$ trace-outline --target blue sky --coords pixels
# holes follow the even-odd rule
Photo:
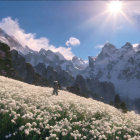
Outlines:
[[[53,45],[53,47],[57,48],[62,47],[66,48],[70,48],[69,51],[72,51],[72,54],[84,59],[88,59],[88,56],[95,56],[101,51],[100,47],[108,41],[115,45],[118,48],[122,46],[127,42],[131,42],[133,44],[140,42],[140,27],[139,23],[140,19],[140,12],[139,10],[140,6],[140,2],[124,2],[122,11],[125,13],[125,17],[119,14],[115,17],[108,12],[105,13],[107,6],[108,2],[102,2],[104,1],[97,2],[87,1],[89,2],[79,1],[80,2],[72,1],[73,2],[67,1],[61,1],[63,2],[55,1],[51,2],[45,1],[37,1],[39,2],[31,1],[29,2],[25,1],[17,2],[19,1],[11,2],[4,2],[0,1],[0,23],[5,18],[10,17],[11,20],[16,21],[20,29],[24,30],[24,33],[29,34],[29,33],[36,34],[34,38],[38,39],[42,37],[49,39],[49,45]],[[71,45],[66,46],[66,42],[68,41],[70,37],[73,37],[81,42],[76,45],[69,44]],[[14,27],[11,27],[4,22],[9,28],[3,26],[8,29]],[[61,48],[60,51],[64,49]]]

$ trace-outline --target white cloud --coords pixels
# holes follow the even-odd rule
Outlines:
[[[66,41],[66,46],[76,46],[80,45],[80,40],[74,37],[70,37],[68,41]]]
[[[101,49],[105,46],[103,45],[98,45],[94,47],[97,49]]]
[[[0,20],[0,28],[1,28],[8,34],[15,37],[23,46],[27,46],[26,45],[32,49],[38,51],[42,48],[47,49],[45,50],[50,50],[54,52],[59,52],[67,59],[71,59],[74,55],[71,50],[71,48],[60,47],[56,47],[50,44],[48,39],[46,37],[36,38],[36,34],[34,33],[27,33],[22,29],[20,27],[19,23],[17,19],[14,20],[10,17],[5,17],[7,18],[3,18],[1,22]]]
[[[136,46],[137,48],[139,44],[138,43],[136,44],[132,44],[135,49]]]
[[[136,52],[139,51],[139,44],[138,43],[136,44],[132,44],[133,46],[133,48]]]

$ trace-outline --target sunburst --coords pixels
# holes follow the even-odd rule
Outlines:
[[[108,5],[108,12],[112,14],[112,15],[116,15],[122,13],[123,9],[123,3],[120,1],[111,1]]]

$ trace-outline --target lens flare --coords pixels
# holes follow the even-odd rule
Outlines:
[[[113,1],[109,3],[108,6],[108,10],[110,13],[115,15],[121,13],[122,11],[123,6],[121,1]]]

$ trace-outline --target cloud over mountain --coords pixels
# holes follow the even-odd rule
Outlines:
[[[94,47],[97,49],[102,49],[104,45],[98,45]]]
[[[80,40],[74,37],[70,37],[69,40],[66,41],[66,46],[76,46],[80,45]]]
[[[71,48],[67,48],[60,46],[61,47],[57,47],[53,45],[51,45],[48,39],[49,38],[44,37],[36,38],[36,34],[34,33],[26,33],[25,30],[20,27],[18,19],[13,20],[11,17],[5,17],[7,18],[3,18],[0,22],[0,28],[1,28],[7,33],[17,39],[23,46],[27,46],[34,50],[38,51],[42,48],[46,49],[47,50],[52,50],[54,52],[59,52],[63,54],[66,59],[70,59],[74,56],[71,50]]]

